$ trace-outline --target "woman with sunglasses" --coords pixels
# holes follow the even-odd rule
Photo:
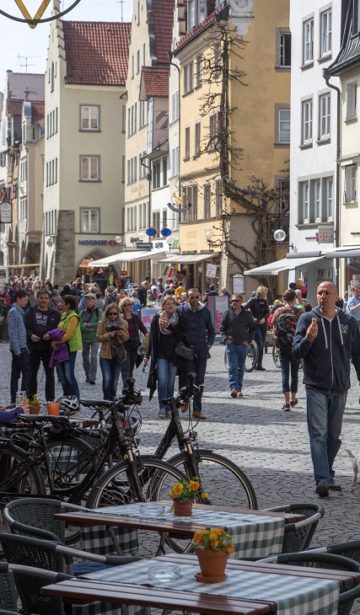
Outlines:
[[[119,304],[121,312],[128,325],[129,338],[125,343],[125,347],[128,354],[129,370],[129,377],[133,377],[133,372],[137,357],[137,352],[141,342],[140,343],[139,330],[146,336],[147,334],[147,330],[141,319],[140,314],[135,314],[132,312],[134,303],[132,299],[128,297],[124,297]]]
[[[117,304],[112,303],[106,306],[102,320],[98,324],[96,337],[97,341],[101,343],[99,354],[100,360],[100,367],[103,379],[103,395],[105,400],[112,400],[117,398],[117,389],[119,377],[121,373],[124,386],[129,376],[127,354],[124,343],[129,339],[128,326],[126,321],[121,314]]]

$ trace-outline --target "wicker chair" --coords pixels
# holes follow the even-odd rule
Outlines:
[[[0,562],[0,609],[6,609],[16,611],[17,609],[17,592],[13,572],[11,571],[6,563]]]
[[[348,542],[340,543],[329,545],[322,547],[315,547],[308,550],[308,551],[317,553],[322,552],[334,554],[343,556],[354,560],[360,564],[360,541],[350,541]]]
[[[283,542],[282,553],[289,553],[303,551],[309,547],[319,521],[324,516],[324,508],[316,504],[299,504],[295,503],[290,505],[273,507],[266,510],[273,512],[284,512],[303,515],[306,518],[302,521],[286,524],[284,528],[284,538]]]
[[[349,558],[329,553],[312,550],[302,552],[282,554],[271,558],[267,558],[261,561],[274,562],[286,565],[313,567],[360,572],[360,567],[359,563]],[[340,591],[338,615],[349,615],[355,600],[360,597],[360,584],[350,589],[346,589],[340,586]]]
[[[0,606],[11,610],[0,610],[0,614],[18,613],[17,606],[17,594],[15,586],[16,585],[21,602],[21,613],[28,615],[35,613],[39,615],[65,615],[65,612],[62,599],[57,597],[48,597],[41,594],[41,588],[46,585],[71,578],[67,575],[29,566],[11,564],[0,562],[0,577],[4,577],[1,581]],[[15,597],[15,603],[5,602],[4,594],[9,595],[13,601]],[[8,582],[8,592],[6,588],[4,581],[7,576]]]

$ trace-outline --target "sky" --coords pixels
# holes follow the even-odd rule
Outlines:
[[[50,26],[49,22],[37,25],[36,29],[31,29],[27,24],[14,21],[0,14],[0,91],[5,91],[6,70],[12,70],[16,72],[26,72],[26,63],[28,72],[38,73],[45,72],[46,58]],[[123,21],[131,21],[133,0],[123,0],[123,4],[118,0],[80,0],[79,4],[63,18],[65,19],[93,21],[121,21],[121,9],[123,13]],[[14,16],[22,17],[19,9],[14,0],[0,0],[0,9]],[[31,15],[35,14],[37,9],[41,4],[42,0],[22,0]],[[65,9],[71,5],[74,0],[62,0],[62,8]],[[52,0],[43,17],[51,16]]]

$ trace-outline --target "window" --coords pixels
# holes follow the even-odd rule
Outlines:
[[[136,73],[139,74],[140,72],[140,50],[137,50],[136,55]]]
[[[165,208],[162,212],[162,229],[168,228],[167,227],[167,211]]]
[[[312,99],[309,99],[302,102],[302,138],[301,140],[303,145],[310,144],[312,143],[312,114],[313,106]]]
[[[200,87],[202,82],[202,62],[203,62],[201,54],[196,57],[196,64],[195,83],[195,87]]]
[[[193,89],[193,62],[191,62],[184,66],[184,93],[186,94],[190,93]]]
[[[204,218],[207,219],[211,217],[211,187],[210,183],[208,183],[204,185]]]
[[[200,122],[197,122],[195,125],[195,149],[194,147],[195,157],[201,156],[200,155],[201,151],[201,147],[200,143],[201,139],[201,126]]]
[[[357,165],[349,165],[345,167],[345,184],[344,199],[344,203],[356,202],[357,198],[356,197],[357,171]]]
[[[80,233],[100,233],[100,208],[94,208],[90,209],[80,208]]]
[[[352,120],[357,117],[357,82],[347,83],[346,90],[346,121]]]
[[[137,127],[137,103],[134,103],[128,110],[128,136],[131,136],[136,133]]]
[[[148,121],[147,113],[148,107],[147,105],[147,101],[140,101],[139,106],[139,127],[140,129],[146,126]]]
[[[207,14],[207,0],[188,0],[187,19],[187,29],[190,30],[196,25],[201,22],[206,18]]]
[[[223,210],[223,196],[222,183],[221,179],[217,179],[216,181],[215,190],[215,196],[216,216],[217,216],[221,215]]]
[[[172,95],[172,122],[174,122],[178,120],[179,118],[179,90]]]
[[[278,110],[276,142],[280,144],[290,144],[290,109],[283,109],[279,108]]]
[[[330,8],[320,14],[320,56],[322,57],[331,53],[332,37],[332,12]]]
[[[299,224],[312,224],[333,221],[333,176],[329,177],[321,177],[309,180],[303,181],[299,183]]]
[[[162,163],[162,185],[165,186],[167,185],[167,158],[163,158]]]
[[[27,160],[25,159],[20,162],[20,182],[26,181],[27,179]]]
[[[80,105],[80,129],[84,131],[100,131],[100,106],[94,106]]]
[[[330,132],[331,110],[331,97],[330,92],[319,96],[319,140],[330,139]]]
[[[140,154],[139,155],[139,179],[143,179],[146,178],[148,171],[147,166],[146,155],[146,151],[145,151]],[[142,160],[144,163],[146,164],[142,164]]]
[[[153,189],[156,189],[160,187],[160,178],[161,172],[160,161],[157,161],[153,163],[152,175],[152,179]]]
[[[303,65],[305,65],[313,62],[314,54],[314,19],[312,18],[303,23]]]
[[[50,210],[45,212],[45,235],[48,236],[52,236],[56,235],[56,210]]]
[[[182,221],[196,221],[197,219],[198,188],[197,184],[193,184],[184,187],[184,205],[186,204],[192,205],[182,213]]]
[[[152,220],[152,225],[155,230],[156,228],[157,234],[158,237],[160,233],[160,212],[158,211],[154,212],[153,211]]]
[[[280,29],[277,35],[277,51],[278,55],[277,60],[277,67],[288,68],[291,66],[291,36],[290,31],[284,31]]]
[[[20,198],[19,216],[19,220],[22,221],[27,219],[27,197],[22,197],[24,198]]]
[[[100,181],[100,156],[80,156],[80,181]]]
[[[189,160],[190,158],[190,127],[186,127],[185,130],[185,160]]]
[[[172,149],[171,160],[172,173],[172,177],[177,176],[179,173],[179,147],[175,147],[177,148]]]
[[[219,112],[212,114],[209,119],[209,140],[208,149],[211,151],[215,150],[219,137],[220,120],[220,116]]]

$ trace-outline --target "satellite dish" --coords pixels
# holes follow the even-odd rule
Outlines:
[[[282,229],[277,229],[276,231],[275,229],[273,236],[275,240],[275,241],[280,242],[284,241],[286,237],[286,234],[284,230]]]

